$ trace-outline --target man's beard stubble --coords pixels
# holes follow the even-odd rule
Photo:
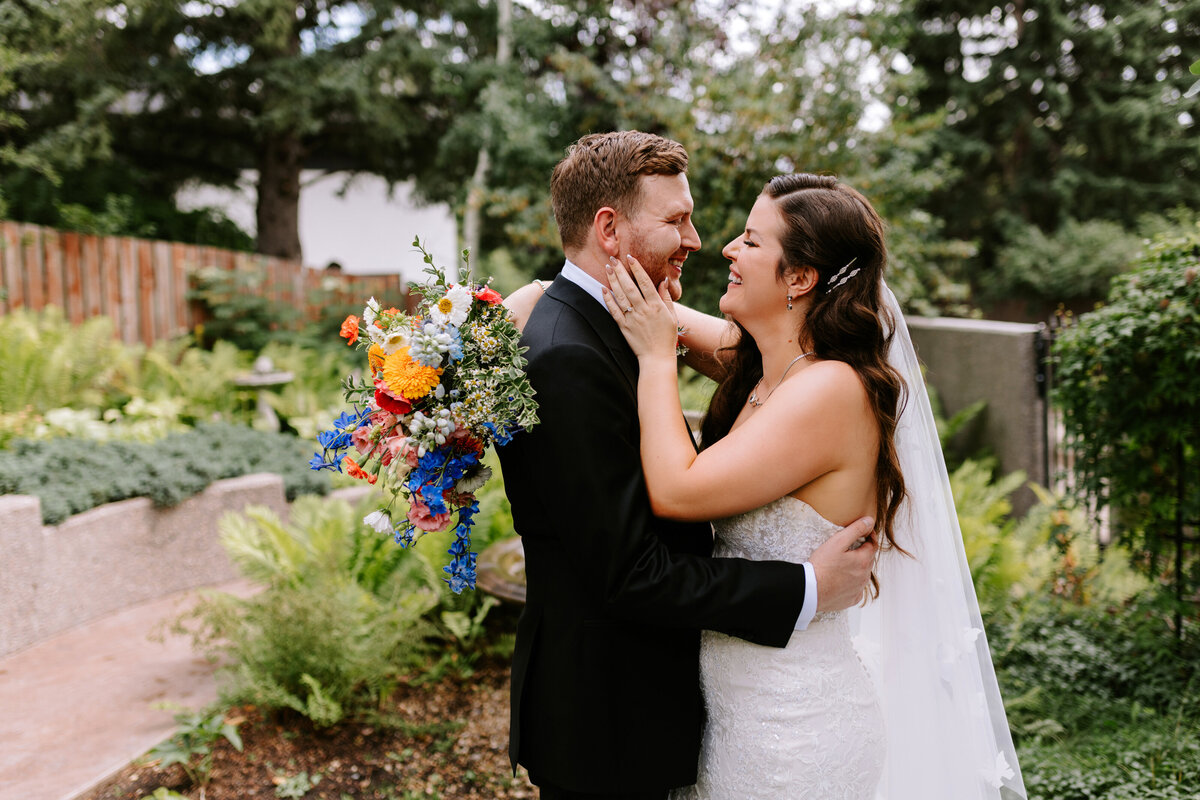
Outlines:
[[[652,282],[656,290],[665,278],[673,271],[667,260],[676,252],[674,251],[660,256],[651,252],[641,236],[634,234],[630,239],[628,252],[637,259]],[[677,279],[668,279],[668,291],[673,301],[678,301],[682,292],[681,282]]]

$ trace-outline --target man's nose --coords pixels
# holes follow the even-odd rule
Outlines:
[[[701,240],[697,231],[693,223],[689,220],[683,233],[681,240],[681,246],[690,251],[698,251],[701,247]]]

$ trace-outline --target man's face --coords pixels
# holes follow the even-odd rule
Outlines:
[[[689,253],[700,249],[701,242],[692,220],[693,203],[686,174],[672,175],[646,175],[641,177],[641,201],[639,209],[630,217],[618,223],[618,234],[622,257],[631,253],[641,264],[656,286],[666,279],[671,297],[678,301],[682,291],[680,280],[684,263]]]

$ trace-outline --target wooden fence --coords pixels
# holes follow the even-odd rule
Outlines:
[[[282,303],[303,309],[304,317],[311,317],[325,304],[356,304],[373,295],[386,305],[406,305],[407,291],[400,275],[350,275],[306,268],[297,262],[203,246],[121,237],[95,236],[0,220],[0,315],[21,307],[37,311],[51,305],[59,307],[73,324],[98,315],[112,319],[116,334],[127,343],[141,342],[149,346],[157,340],[187,333],[203,320],[201,308],[186,299],[191,272],[208,266],[231,270],[260,270],[265,279],[256,291]]]

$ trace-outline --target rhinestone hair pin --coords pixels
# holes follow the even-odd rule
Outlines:
[[[856,262],[858,256],[855,256],[835,274],[828,280],[828,291],[835,290],[859,273],[860,269],[857,268],[847,274],[847,270]]]

